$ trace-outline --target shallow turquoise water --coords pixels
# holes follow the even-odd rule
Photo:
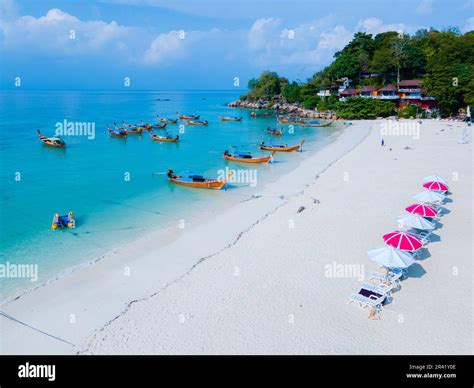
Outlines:
[[[181,219],[199,219],[199,212],[212,208],[220,209],[251,194],[251,190],[234,186],[227,191],[215,192],[177,187],[168,183],[165,175],[153,175],[153,172],[164,172],[171,167],[177,172],[189,170],[212,177],[216,177],[220,168],[239,166],[222,160],[222,151],[234,145],[261,154],[256,145],[263,139],[270,144],[273,138],[265,134],[265,127],[276,125],[275,119],[251,119],[248,111],[227,108],[225,104],[236,99],[241,92],[225,91],[159,92],[28,92],[0,92],[0,175],[2,188],[0,201],[1,253],[0,262],[39,264],[39,280],[34,284],[27,279],[0,279],[4,297],[41,283],[64,270],[102,255],[118,244],[134,239],[150,230],[176,224]],[[186,127],[179,144],[152,142],[146,132],[143,136],[129,136],[126,140],[110,138],[105,130],[107,122],[156,122],[156,116],[175,117],[177,111],[191,114],[196,113],[209,121],[209,127]],[[71,121],[95,123],[95,139],[89,139],[85,136],[64,136],[67,146],[65,150],[47,148],[38,141],[36,128],[49,137],[54,134],[56,122]],[[295,128],[294,134],[285,134],[282,142],[294,144],[305,138],[305,149],[309,150],[326,145],[338,131],[333,128]],[[277,154],[275,165],[251,166],[258,170],[258,184],[255,190],[297,165],[305,153],[297,154]],[[66,214],[70,209],[76,213],[77,227],[73,230],[52,231],[50,225],[54,213]],[[219,122],[218,114],[244,117],[243,122]],[[167,125],[172,134],[178,133],[179,125]],[[123,179],[129,173],[130,180]]]

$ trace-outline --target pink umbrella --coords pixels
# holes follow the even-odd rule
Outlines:
[[[435,181],[431,181],[433,182],[428,182],[423,184],[423,187],[433,191],[446,191],[448,190],[448,186],[443,183]]]
[[[384,235],[383,238],[386,244],[393,247],[397,248],[401,250],[410,251],[414,251],[422,247],[422,243],[420,239],[413,235],[406,232],[399,231],[395,231]]]
[[[416,214],[425,217],[436,217],[437,215],[437,211],[433,208],[429,206],[421,204],[413,204],[404,209],[408,212],[412,214]]]

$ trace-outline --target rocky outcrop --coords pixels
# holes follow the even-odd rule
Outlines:
[[[264,109],[267,110],[274,110],[280,114],[290,114],[298,117],[307,118],[336,118],[335,112],[330,111],[324,112],[319,112],[316,110],[306,109],[299,106],[295,104],[290,104],[286,102],[280,102],[256,101],[252,101],[238,100],[227,104],[229,107],[249,109],[260,110]]]

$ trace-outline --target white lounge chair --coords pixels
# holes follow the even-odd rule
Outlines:
[[[413,235],[420,239],[422,241],[423,245],[425,245],[430,242],[430,237],[432,233],[431,231],[420,230],[412,228],[407,231],[408,233]]]
[[[348,304],[349,303],[355,302],[359,304],[359,307],[364,308],[368,307],[373,308],[381,308],[383,301],[388,297],[384,294],[377,297],[374,296],[368,297],[358,294],[352,294],[349,298]]]
[[[385,283],[392,284],[399,288],[401,287],[401,284],[400,280],[402,276],[402,273],[395,274],[390,272],[386,273],[374,272],[369,273],[370,280],[377,280],[381,283]]]
[[[397,288],[397,286],[393,283],[381,283],[377,285],[372,284],[367,282],[362,284],[361,288],[367,290],[375,292],[379,294],[384,294],[389,296],[393,290]]]

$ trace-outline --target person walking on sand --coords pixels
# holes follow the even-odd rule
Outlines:
[[[381,141],[381,146],[383,147],[385,144],[383,137]]]

